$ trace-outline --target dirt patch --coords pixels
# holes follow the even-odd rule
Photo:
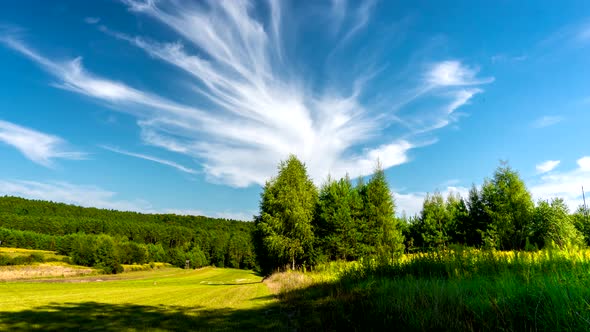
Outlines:
[[[95,273],[95,270],[88,268],[81,268],[66,266],[41,264],[39,265],[9,266],[0,267],[0,281],[24,280],[37,278],[60,277],[66,278],[67,277],[76,277]]]
[[[266,279],[264,282],[273,294],[280,294],[288,292],[294,290],[307,287],[307,286],[311,285],[313,281],[311,277],[299,272],[284,272],[280,273],[275,273]]]
[[[100,278],[79,278],[57,279],[42,279],[20,280],[22,281],[38,283],[79,283],[102,282],[106,282],[111,281],[132,279],[134,278],[105,278],[101,276]]]

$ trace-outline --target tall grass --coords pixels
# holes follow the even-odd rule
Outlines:
[[[347,263],[333,263],[318,267],[309,277],[314,283],[303,289],[283,289],[280,296],[287,306],[302,308],[300,327],[308,329],[366,330],[399,329],[417,331],[437,330],[442,331],[480,331],[491,330],[524,331],[548,330],[563,331],[590,331],[590,251],[573,249],[560,251],[547,250],[534,252],[504,252],[455,249],[437,252],[406,255],[388,264],[380,264],[374,261]]]

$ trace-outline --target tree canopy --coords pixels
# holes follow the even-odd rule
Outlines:
[[[307,173],[306,166],[292,154],[287,160],[280,163],[278,169],[278,175],[267,182],[261,195],[260,210],[260,215],[256,226],[260,234],[265,253],[275,258],[275,263],[282,265],[289,264],[293,270],[296,264],[300,264],[310,259],[313,252],[314,233],[312,227],[312,221],[318,198],[317,190]]]

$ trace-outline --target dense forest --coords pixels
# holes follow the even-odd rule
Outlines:
[[[146,214],[80,207],[59,203],[31,200],[14,197],[0,197],[0,246],[59,251],[60,254],[69,255],[75,264],[100,267],[108,272],[120,271],[120,264],[155,262],[167,262],[183,268],[189,259],[191,267],[214,265],[220,267],[255,268],[256,264],[252,239],[252,223],[198,216],[182,216],[170,214]]]
[[[412,217],[395,217],[395,202],[382,169],[377,165],[374,174],[366,181],[360,177],[354,185],[350,178],[329,179],[318,189],[309,177],[305,165],[295,155],[279,164],[278,174],[267,182],[261,194],[259,215],[251,222],[167,214],[146,214],[114,211],[12,197],[0,197],[0,246],[50,250],[69,256],[73,263],[100,268],[111,273],[121,271],[121,264],[167,262],[182,268],[189,261],[192,268],[209,265],[270,271],[287,268],[310,267],[326,261],[373,259],[387,262],[404,252],[430,251],[459,246],[504,250],[535,250],[549,247],[584,246],[590,244],[590,217],[587,209],[582,206],[572,213],[561,198],[535,202],[516,171],[502,163],[491,177],[479,187],[473,185],[467,198],[452,193],[445,198],[441,193],[427,194],[420,214]]]

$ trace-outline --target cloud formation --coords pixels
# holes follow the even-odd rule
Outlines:
[[[92,24],[91,25],[99,23],[101,19],[98,17],[87,17],[83,20],[88,24]]]
[[[586,156],[577,160],[577,168],[568,171],[554,172],[542,175],[539,179],[535,180],[529,188],[535,200],[549,200],[556,197],[563,198],[571,211],[575,211],[578,206],[582,204],[582,185],[586,190],[590,189],[590,156]]]
[[[154,162],[171,167],[183,172],[191,174],[197,174],[198,172],[192,168],[186,167],[175,162],[152,156],[143,154],[126,151],[118,148],[107,146],[101,145],[100,147],[106,150],[120,154],[134,157]]]
[[[540,174],[549,172],[556,168],[560,163],[560,161],[558,160],[548,160],[543,162],[536,165],[536,169],[539,174],[540,172]]]
[[[563,121],[565,119],[561,116],[551,116],[547,115],[539,118],[535,120],[532,124],[533,127],[539,129],[555,125]]]
[[[310,84],[303,75],[292,71],[294,63],[284,51],[281,35],[285,29],[282,2],[268,1],[268,15],[266,19],[253,13],[255,5],[249,1],[214,1],[203,4],[190,4],[186,2],[124,0],[124,4],[133,12],[150,18],[171,29],[181,38],[183,42],[159,42],[146,37],[137,37],[100,27],[105,32],[142,50],[151,57],[184,71],[194,82],[193,91],[203,98],[203,102],[188,105],[93,73],[85,69],[81,57],[68,61],[52,60],[38,53],[14,36],[3,37],[3,42],[32,60],[57,78],[57,87],[104,101],[115,109],[134,114],[144,143],[195,158],[210,181],[241,187],[264,183],[275,171],[276,164],[292,153],[305,161],[312,178],[319,183],[328,173],[337,178],[348,172],[351,177],[371,174],[378,159],[386,169],[410,161],[409,150],[437,141],[416,137],[444,127],[458,119],[454,112],[483,90],[475,86],[492,82],[493,78],[477,78],[479,69],[454,60],[434,63],[421,73],[415,95],[397,105],[403,105],[420,98],[432,97],[445,98],[445,103],[426,116],[416,114],[403,118],[372,107],[367,102],[365,86],[373,74],[361,73],[345,86],[327,86],[316,92],[306,87]],[[352,10],[346,1],[333,1],[332,11],[347,21],[346,30],[340,42],[366,28],[375,2],[370,1]],[[175,163],[131,152],[125,150],[125,154],[165,164],[190,173],[190,169]],[[405,135],[383,135],[384,131],[400,124],[409,130]],[[391,118],[399,119],[395,121],[383,121]]]
[[[493,78],[478,79],[476,76],[479,70],[476,68],[472,68],[465,66],[459,61],[444,61],[433,65],[432,65],[431,69],[426,76],[426,81],[435,87],[454,86],[479,85],[492,82]]]
[[[413,192],[402,194],[403,193],[394,192],[393,195],[395,201],[396,207],[396,214],[400,216],[404,214],[408,217],[421,214],[422,209],[424,200],[428,193],[424,192]],[[441,193],[445,200],[452,194],[459,194],[463,199],[467,199],[469,191],[469,188],[464,187],[460,186],[447,186]]]
[[[0,120],[0,142],[11,146],[19,150],[25,157],[38,164],[48,167],[53,166],[53,159],[60,159],[79,160],[85,158],[85,154],[81,152],[69,151],[67,142],[61,138],[56,136],[44,133],[12,123],[6,121]]]

